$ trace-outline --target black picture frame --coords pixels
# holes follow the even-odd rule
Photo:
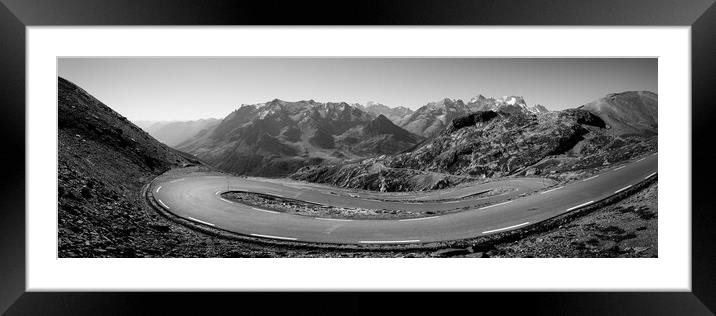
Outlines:
[[[265,300],[263,307],[268,309],[285,308],[295,311],[314,305],[304,312],[311,313],[342,310],[353,312],[374,307],[374,302],[397,302],[371,293],[355,293],[351,295],[332,293],[321,295],[318,302],[314,293],[298,293],[287,297],[268,294],[236,293],[58,293],[25,291],[25,172],[27,168],[25,150],[25,34],[27,26],[112,25],[494,25],[598,25],[691,26],[692,98],[692,182],[692,292],[547,293],[482,293],[466,295],[413,293],[399,299],[418,303],[395,306],[404,311],[415,308],[425,311],[429,308],[473,307],[479,310],[497,305],[512,312],[530,312],[555,314],[609,314],[613,315],[654,314],[711,315],[716,309],[716,253],[715,236],[716,213],[711,210],[709,181],[714,178],[714,168],[709,165],[716,157],[711,149],[716,95],[716,8],[711,0],[615,0],[601,1],[579,0],[523,1],[511,0],[479,1],[351,1],[296,1],[279,4],[269,1],[176,1],[150,0],[138,1],[92,0],[0,0],[0,124],[5,162],[0,193],[3,206],[0,212],[0,310],[10,314],[130,314],[160,312],[164,313],[200,311],[204,313],[216,312],[226,307],[255,303],[257,299]],[[672,105],[667,111],[684,110]]]

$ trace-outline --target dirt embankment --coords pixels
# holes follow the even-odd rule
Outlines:
[[[384,209],[355,208],[339,207],[324,205],[286,198],[257,193],[247,192],[227,192],[222,194],[222,198],[240,203],[263,209],[296,215],[314,217],[342,219],[403,219],[439,215],[462,210],[464,208],[455,208],[450,210],[428,211],[412,211],[406,210]],[[488,196],[488,192],[484,192],[481,196]]]

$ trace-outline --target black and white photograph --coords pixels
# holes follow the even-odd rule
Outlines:
[[[716,0],[520,1],[419,1],[297,2],[173,0],[117,1],[95,0],[0,0],[0,91],[4,162],[0,223],[0,315],[93,315],[206,314],[255,309],[292,314],[361,314],[395,310],[404,313],[493,308],[500,313],[538,315],[712,315],[716,309],[713,198],[713,132],[716,73]]]
[[[57,57],[57,257],[62,258],[631,258],[658,258],[658,58],[296,57]]]

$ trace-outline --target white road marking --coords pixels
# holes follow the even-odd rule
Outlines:
[[[162,186],[159,186],[156,191],[157,194],[160,190],[162,188],[160,187]]]
[[[167,209],[170,209],[166,204],[159,199],[157,199],[158,202]]]
[[[171,181],[168,183],[173,183],[182,181],[185,179],[183,178],[181,179],[179,179]]]
[[[587,202],[570,208],[566,210],[569,211],[585,206],[590,204],[594,202],[593,200],[588,202]]]
[[[274,236],[270,235],[256,234],[249,234],[252,236],[267,238],[277,239],[286,240],[297,240],[297,238],[287,237]]]
[[[219,198],[223,201],[229,203],[234,203],[230,201],[223,198]]]
[[[205,178],[224,178],[226,177],[220,176],[208,176]]]
[[[207,225],[211,226],[215,226],[214,224],[204,221],[191,217],[187,217],[190,219],[197,222]]]
[[[326,218],[322,218],[316,217],[318,218],[313,218],[317,220],[332,221],[342,221],[347,222],[352,221],[354,220],[348,219],[342,219]]]
[[[627,167],[625,166],[622,166],[618,167],[612,170],[614,171]]]
[[[434,216],[430,217],[414,218],[408,219],[404,219],[398,221],[412,221],[423,220],[439,218],[441,216]]]
[[[614,192],[615,194],[625,190],[631,187],[633,185],[629,185],[625,187],[618,190]]]
[[[396,241],[359,241],[359,243],[368,244],[376,244],[395,243],[416,243],[421,241],[419,240],[398,240]]]
[[[252,209],[263,212],[277,214],[280,212],[273,211],[252,207]]]
[[[639,159],[635,162],[639,162],[644,160],[646,158],[642,158],[640,159]]]
[[[507,204],[512,202],[513,201],[508,201],[506,202],[495,204],[488,206],[480,208],[478,209],[481,210],[486,209],[498,206]]]
[[[483,232],[483,234],[486,234],[501,231],[507,230],[522,226],[529,224],[531,222],[525,222],[523,223],[511,226],[498,229],[491,230]]]
[[[645,177],[644,179],[647,179],[655,175],[656,174],[658,173],[656,172],[654,172],[650,174]]]
[[[553,191],[558,190],[564,187],[565,186],[561,186],[556,188],[555,188],[545,191],[544,191],[539,194],[543,194],[548,193]]]
[[[583,180],[581,181],[586,181],[599,177],[599,175],[594,175],[596,176],[593,176]]]

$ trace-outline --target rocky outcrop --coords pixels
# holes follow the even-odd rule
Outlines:
[[[410,152],[388,158],[385,162],[386,166],[482,177],[493,177],[511,174],[524,167],[535,163],[546,156],[565,152],[581,140],[587,130],[578,123],[575,116],[561,115],[538,116],[519,112],[514,114],[488,111],[475,113],[465,118],[459,119],[456,126],[460,126],[468,122],[475,122],[475,124],[457,129],[451,128],[436,136],[428,142]]]
[[[498,116],[497,112],[491,111],[480,111],[482,112],[473,113],[469,115],[455,119],[452,122],[447,130],[447,133],[451,133],[465,127],[475,126],[476,124],[481,123],[487,122],[492,119]]]

